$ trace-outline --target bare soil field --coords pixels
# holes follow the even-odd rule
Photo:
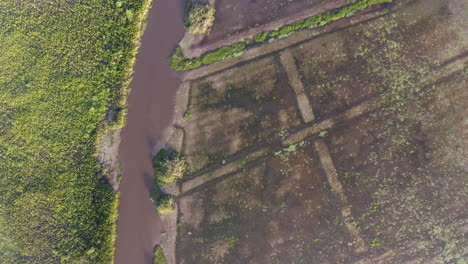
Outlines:
[[[468,258],[467,226],[468,124],[468,30],[468,2],[461,0],[410,0],[397,2],[372,19],[348,18],[339,22],[341,28],[328,31],[318,29],[309,31],[310,38],[295,43],[287,39],[269,44],[241,57],[210,65],[210,71],[198,70],[186,79],[178,96],[178,113],[175,137],[173,148],[187,157],[192,172],[170,189],[177,203],[177,211],[163,218],[164,230],[162,246],[169,263],[464,263]]]
[[[277,0],[243,0],[234,2],[225,0],[215,0],[216,11],[215,24],[214,24],[210,35],[205,38],[202,43],[209,43],[214,41],[218,41],[230,35],[239,33],[245,30],[269,23],[292,15],[296,15],[302,11],[308,9],[322,5],[328,1],[320,0],[295,0],[291,1]]]

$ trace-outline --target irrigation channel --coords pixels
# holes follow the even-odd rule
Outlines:
[[[128,110],[127,123],[122,133],[119,155],[122,167],[123,179],[120,186],[120,195],[119,216],[117,222],[117,236],[115,258],[115,264],[152,264],[153,248],[158,243],[161,228],[160,220],[149,197],[154,175],[151,163],[153,146],[161,139],[163,132],[170,124],[173,115],[175,95],[180,82],[176,73],[168,67],[167,59],[184,33],[183,24],[183,0],[154,0],[148,15],[146,28],[141,41],[141,46],[137,56],[134,75],[128,100]]]

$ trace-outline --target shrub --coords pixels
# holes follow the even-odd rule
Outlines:
[[[162,248],[158,246],[156,246],[154,250],[153,263],[154,264],[166,264],[167,262],[165,256],[164,256]]]
[[[197,68],[205,64],[210,64],[214,62],[222,60],[229,57],[233,57],[241,55],[245,51],[245,47],[246,47],[244,43],[237,43],[204,53],[201,57],[197,58],[189,59],[184,59],[182,50],[181,50],[180,46],[177,46],[172,54],[169,59],[169,64],[173,69],[178,70],[188,70]]]
[[[170,213],[174,211],[175,209],[175,202],[173,197],[169,195],[162,192],[159,185],[155,183],[154,182],[153,188],[150,199],[154,204],[159,214],[162,215]]]
[[[255,42],[260,43],[265,41],[268,36],[268,32],[263,32],[256,34],[254,37]]]
[[[162,215],[170,213],[174,211],[175,209],[175,202],[172,196],[169,195],[162,192],[159,185],[155,182],[153,186],[153,187],[150,199],[154,204],[158,213]]]
[[[163,149],[161,149],[153,159],[153,167],[155,171],[155,182],[159,185],[171,184],[183,177],[188,168],[188,165],[185,158],[182,157],[174,151]]]
[[[175,210],[175,203],[173,197],[169,195],[162,192],[159,186],[175,183],[179,179],[183,177],[185,173],[188,169],[188,165],[185,159],[176,152],[171,150],[161,149],[153,159],[153,165],[155,172],[155,176],[154,183],[150,199],[152,200],[156,207],[157,211],[161,214],[167,214]]]
[[[173,197],[169,195],[164,195],[160,196],[157,202],[156,207],[157,210],[160,215],[163,215],[171,213],[175,210],[175,203]]]
[[[185,22],[187,29],[187,31],[195,35],[202,35],[209,34],[214,21],[215,8],[213,5],[203,4],[195,4],[188,10],[188,14]]]

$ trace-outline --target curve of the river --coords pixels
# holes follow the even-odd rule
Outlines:
[[[159,242],[160,226],[160,220],[149,197],[153,179],[153,169],[151,163],[153,146],[161,139],[164,129],[169,126],[173,115],[175,94],[180,83],[177,74],[168,67],[167,59],[174,48],[183,35],[183,0],[153,0],[152,7],[149,11],[146,28],[141,41],[141,46],[137,56],[134,75],[128,100],[128,111],[127,122],[122,134],[119,154],[122,167],[123,179],[120,186],[120,195],[119,216],[117,222],[117,236],[115,258],[115,264],[152,264],[153,246]]]

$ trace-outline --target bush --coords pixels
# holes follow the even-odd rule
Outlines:
[[[161,149],[153,159],[153,167],[155,171],[155,181],[158,185],[162,185],[171,184],[175,182],[179,179],[183,177],[188,168],[188,165],[185,158],[181,157],[180,155],[173,151],[164,149]]]
[[[246,47],[244,43],[238,43],[232,45],[226,46],[212,51],[208,51],[198,58],[188,59],[183,59],[183,53],[180,47],[181,46],[177,46],[172,54],[169,59],[169,64],[173,69],[178,70],[188,70],[197,68],[205,64],[210,64],[214,62],[222,60],[229,57],[239,56],[244,52]]]
[[[173,197],[169,195],[162,192],[159,185],[155,183],[154,182],[153,188],[150,199],[151,199],[155,206],[157,211],[161,215],[167,214],[173,212],[175,209],[175,202]]]
[[[155,171],[155,176],[154,183],[150,199],[152,200],[155,205],[158,212],[162,215],[170,213],[174,211],[175,207],[175,203],[173,197],[169,195],[162,192],[159,186],[175,183],[178,179],[182,178],[188,169],[188,165],[185,158],[181,157],[177,152],[171,150],[161,149],[153,159],[153,167]]]
[[[158,246],[156,246],[154,250],[153,264],[166,264],[167,262],[165,256],[164,256],[162,248]]]
[[[254,37],[255,42],[260,43],[265,41],[268,36],[268,32],[263,32],[256,34]]]
[[[198,4],[191,6],[188,12],[185,23],[187,31],[195,35],[202,35],[209,34],[212,24],[213,26],[214,20],[215,8],[213,5],[203,4]]]
[[[170,213],[174,211],[175,209],[175,202],[172,196],[169,195],[162,192],[159,185],[155,182],[153,186],[153,187],[150,199],[154,204],[158,213],[162,215]]]
[[[164,195],[160,196],[157,202],[156,207],[157,210],[160,215],[163,215],[171,213],[175,210],[175,202],[173,197],[169,195]]]

